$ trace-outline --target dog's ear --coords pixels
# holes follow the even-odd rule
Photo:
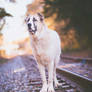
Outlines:
[[[40,13],[37,13],[40,19],[40,21],[43,21],[44,20],[44,16]]]

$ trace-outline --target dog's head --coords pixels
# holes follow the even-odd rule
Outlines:
[[[31,15],[27,16],[26,20],[25,20],[28,27],[28,31],[33,35],[39,30],[41,30],[41,25],[42,27],[44,18],[42,14],[38,13],[34,15]]]

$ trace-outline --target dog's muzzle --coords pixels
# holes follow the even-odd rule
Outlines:
[[[37,32],[37,27],[34,23],[34,31],[31,27],[31,24],[30,23],[26,24],[28,25],[28,29],[29,31],[32,35],[35,34],[36,30]]]

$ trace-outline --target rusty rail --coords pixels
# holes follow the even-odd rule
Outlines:
[[[68,70],[57,67],[57,72],[69,79],[73,81],[82,87],[83,91],[84,92],[91,92],[92,88],[92,79],[90,79],[86,77],[80,75],[76,73],[72,72]]]
[[[92,58],[87,58],[79,57],[67,56],[63,56],[62,54],[61,58],[65,59],[74,60],[81,60],[92,61]]]

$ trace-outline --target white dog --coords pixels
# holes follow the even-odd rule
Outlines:
[[[43,84],[42,88],[40,92],[47,92],[47,88],[48,90],[48,92],[55,92],[54,89],[53,84],[53,80],[56,87],[57,85],[58,87],[58,83],[59,84],[57,79],[56,76],[56,66],[60,58],[61,50],[60,40],[58,35],[55,31],[48,29],[49,28],[45,25],[44,21],[44,17],[39,13],[36,13],[38,14],[28,16],[26,19],[27,27],[28,25],[28,30],[30,34],[31,44],[33,52],[34,57],[36,58],[40,73],[42,78]],[[48,86],[47,84],[45,72],[45,67],[47,67],[48,71]]]

